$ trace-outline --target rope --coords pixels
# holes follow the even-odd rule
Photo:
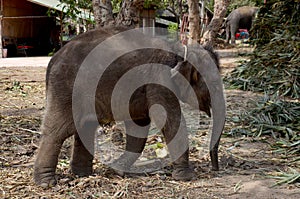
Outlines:
[[[184,61],[186,61],[187,57],[187,52],[188,50],[187,45],[183,45],[184,49],[185,49],[184,54]]]

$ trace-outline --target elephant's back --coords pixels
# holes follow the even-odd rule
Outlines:
[[[84,60],[87,55],[98,45],[106,39],[111,36],[126,29],[124,28],[113,28],[107,27],[109,28],[104,28],[92,30],[79,35],[73,39],[64,46],[57,52],[55,54],[50,61],[48,65],[46,77],[46,81],[48,84],[49,76],[54,73],[56,72],[61,74],[62,66],[68,66],[68,71],[75,73],[77,72],[81,64]]]
[[[64,46],[53,56],[48,65],[46,73],[46,92],[47,98],[51,96],[53,98],[61,103],[64,101],[64,106],[71,105],[72,92],[74,83],[79,69],[82,63],[88,54],[98,45],[106,39],[111,36],[125,29],[107,28],[101,28],[103,29],[92,30],[82,34],[76,37],[69,42]]]
[[[73,82],[79,69],[79,68],[86,57],[94,48],[106,39],[115,34],[116,34],[127,29],[122,27],[116,28],[109,27],[105,28],[97,29],[88,31],[79,35],[73,39],[65,45],[57,52],[55,54],[50,61],[47,68],[46,77],[46,89],[49,84],[55,83],[58,79],[62,80],[64,79]]]

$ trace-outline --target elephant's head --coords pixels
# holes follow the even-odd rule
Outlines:
[[[179,89],[179,94],[182,101],[189,104],[195,108],[199,108],[200,110],[206,112],[210,117],[211,115],[210,109],[212,109],[213,121],[213,126],[210,147],[210,152],[213,170],[218,170],[218,147],[221,134],[222,133],[225,121],[225,102],[223,92],[223,86],[219,72],[219,62],[217,54],[213,51],[211,47],[203,47],[196,46],[188,47],[188,51],[186,60],[178,62],[176,66],[171,71],[173,81]],[[183,75],[190,84],[188,87],[183,83],[182,78],[178,77]],[[193,91],[196,95],[198,102],[197,102],[191,97]]]
[[[211,106],[211,101],[209,91],[203,78],[199,72],[187,59],[183,61],[179,61],[175,67],[171,70],[172,74],[172,77],[179,88],[180,96],[182,101],[190,105],[194,108],[198,109],[205,112],[209,116],[211,116],[210,108]],[[212,59],[213,63],[211,65],[206,67],[212,67],[217,66],[219,71],[219,60],[218,56],[211,47],[203,47]],[[187,85],[181,82],[179,75],[183,75],[190,84],[191,85]],[[190,58],[197,59],[198,56],[192,51],[189,54]],[[197,103],[189,96],[192,96],[192,92],[196,93],[197,99]]]
[[[207,115],[211,116],[210,109],[211,105],[210,101],[210,97],[208,89],[202,77],[198,71],[187,61],[180,61],[176,66],[176,67],[171,70],[172,74],[172,78],[179,89],[178,90],[180,97],[180,98],[183,102],[188,104],[192,106],[193,108],[198,109],[198,108],[202,111],[203,111],[208,114]],[[190,84],[188,85],[184,83],[180,77],[182,74],[185,78]],[[195,93],[197,97],[197,101],[190,97]]]

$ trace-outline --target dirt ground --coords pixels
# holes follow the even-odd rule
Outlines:
[[[175,181],[170,177],[171,170],[169,166],[156,172],[140,175],[134,175],[122,178],[114,174],[111,169],[104,165],[96,158],[94,166],[94,175],[82,178],[77,177],[69,173],[69,166],[71,143],[71,138],[65,142],[60,157],[57,171],[58,185],[49,189],[43,189],[35,186],[32,179],[34,158],[37,150],[40,134],[40,126],[45,107],[45,67],[32,67],[28,66],[18,67],[6,66],[0,68],[0,172],[0,198],[233,198],[279,198],[300,198],[300,184],[274,186],[277,181],[269,176],[275,176],[278,171],[286,171],[289,167],[300,170],[299,162],[291,163],[289,158],[285,158],[281,155],[272,151],[270,144],[275,141],[268,137],[255,138],[235,135],[221,137],[220,156],[221,168],[219,172],[212,172],[208,154],[203,152],[208,129],[198,127],[193,118],[193,112],[185,106],[185,114],[187,114],[187,122],[194,133],[190,134],[191,146],[191,160],[197,175],[195,180],[188,182]],[[248,101],[257,99],[258,95],[253,93],[236,90],[226,90],[227,110],[227,118],[225,130],[228,134],[236,124],[230,120],[243,111],[251,109]],[[237,65],[235,61],[241,58],[231,58],[221,59],[223,75]],[[205,122],[210,120],[204,117]],[[114,129],[110,131],[117,132]]]

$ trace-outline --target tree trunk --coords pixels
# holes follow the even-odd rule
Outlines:
[[[95,28],[100,28],[101,26],[101,21],[102,23],[101,16],[100,1],[101,0],[92,0],[93,7],[93,11],[95,23]]]
[[[200,40],[200,24],[199,9],[199,5],[198,0],[188,0],[189,14],[189,27],[190,39],[189,37],[188,43],[192,43],[194,41],[199,42]]]
[[[112,6],[111,0],[100,0],[100,6],[102,9],[102,23],[104,26],[109,24],[113,22],[114,21],[112,9],[113,9]]]
[[[224,18],[226,14],[227,8],[230,2],[230,0],[215,0],[214,9],[214,14],[213,18],[208,26],[206,31],[205,32],[202,39],[201,38],[201,43],[204,45],[209,45],[213,46],[215,44],[216,36],[222,24]]]
[[[180,25],[180,19],[182,19],[183,15],[183,0],[178,0],[178,12],[179,18],[177,20],[178,25]]]
[[[182,1],[184,0],[169,0],[169,6],[165,9],[172,13],[175,17],[176,18],[176,22],[179,26],[180,24],[180,18],[181,20],[183,15],[182,8]]]
[[[143,9],[144,4],[144,0],[124,0],[122,4],[122,6],[116,20],[116,24],[119,25],[123,25],[131,27],[138,27],[139,25],[140,17],[140,13]]]
[[[112,7],[111,0],[92,0],[93,5],[93,9],[95,21],[96,25],[95,23],[96,28],[100,28],[101,27],[109,24],[113,22],[114,19],[113,18]]]
[[[206,18],[205,20],[206,16],[205,11],[206,4],[206,0],[201,0],[201,4],[200,17],[200,25],[201,23],[200,32],[201,30],[200,35],[200,37],[203,35],[205,27],[206,27]]]
[[[2,20],[3,16],[1,14],[3,13],[0,13],[0,59],[3,58],[3,52],[2,37]]]

